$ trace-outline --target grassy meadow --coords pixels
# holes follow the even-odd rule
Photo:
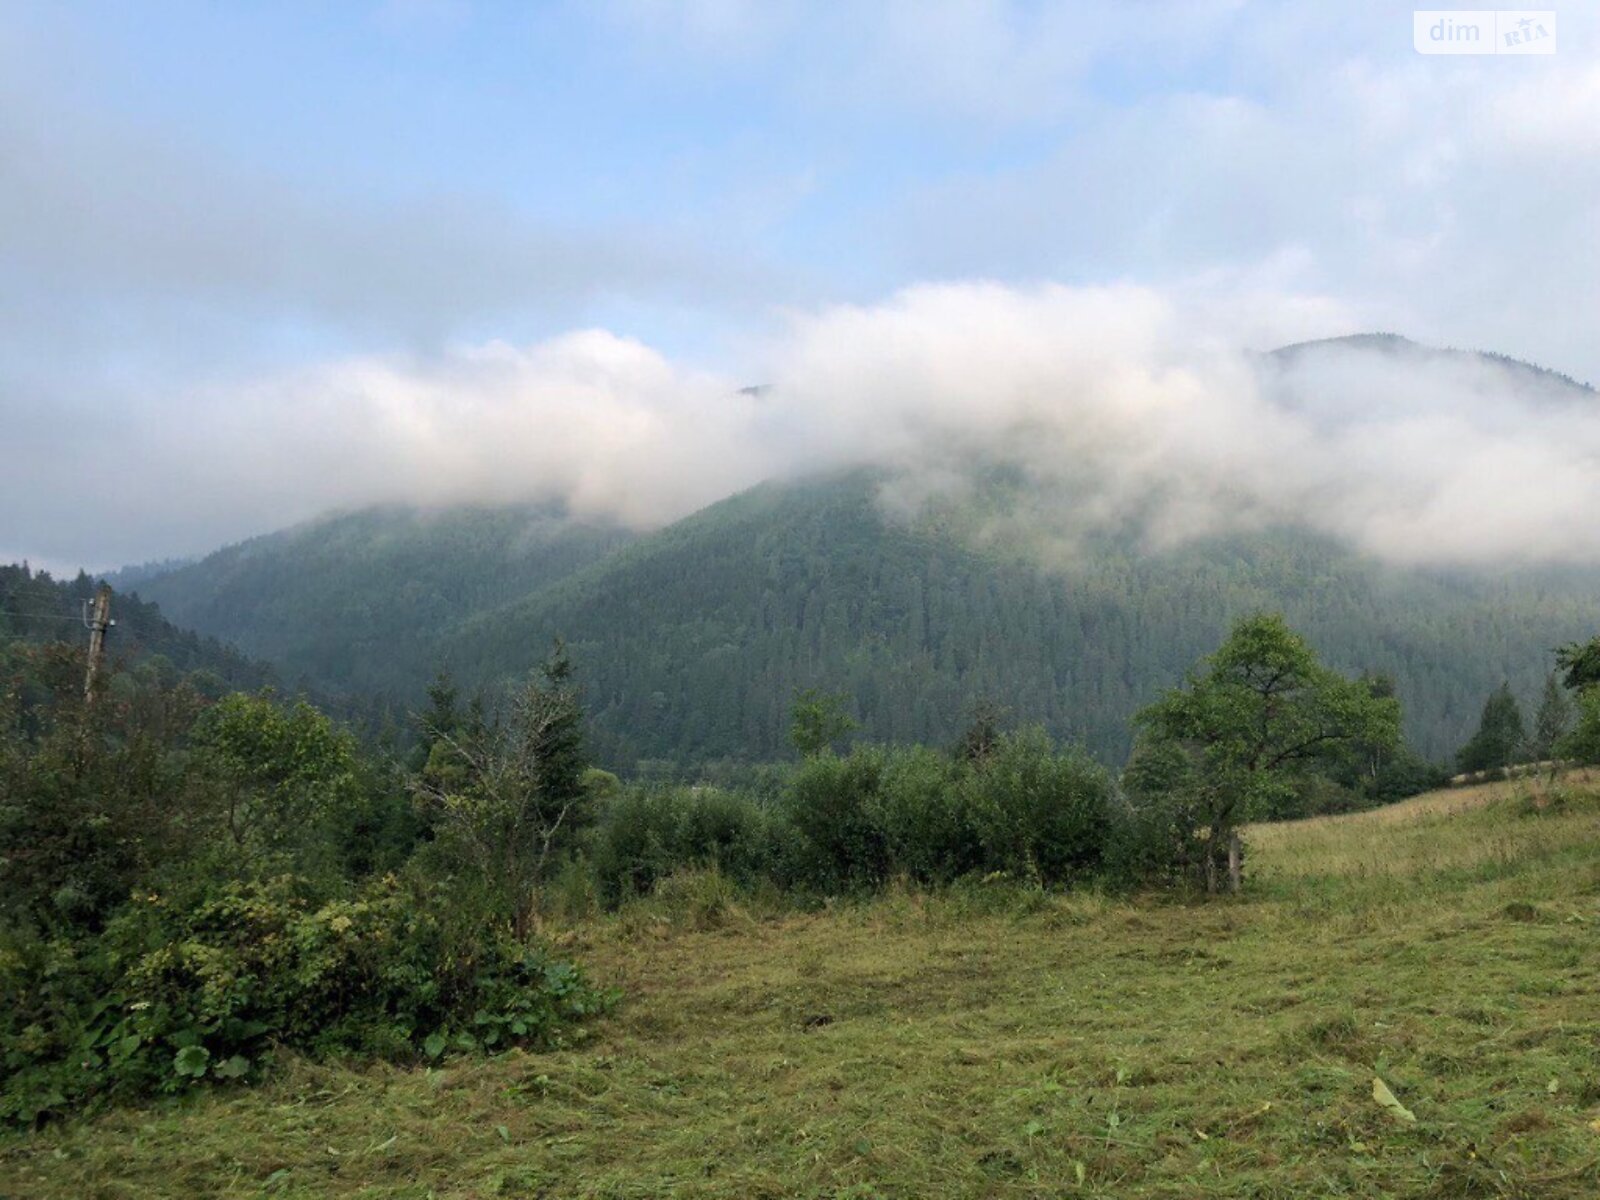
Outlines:
[[[0,1139],[0,1197],[76,1200],[103,1197],[886,1197],[1593,1197],[1600,1194],[1600,779],[1571,776],[1440,792],[1377,812],[1252,829],[1244,897],[1205,903],[1030,893],[1000,880],[928,895],[908,891],[803,915],[736,894],[713,875],[674,879],[650,900],[552,932],[600,980],[623,988],[624,1002],[561,1052],[453,1060],[436,1069],[344,1068],[285,1061],[269,1083],[108,1113]],[[1373,1098],[1379,1076],[1410,1120]]]

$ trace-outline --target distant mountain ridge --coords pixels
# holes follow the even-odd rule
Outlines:
[[[1592,397],[1597,396],[1595,387],[1563,373],[1503,354],[1489,351],[1431,347],[1395,333],[1372,332],[1309,340],[1284,346],[1269,352],[1264,357],[1287,364],[1328,351],[1356,352],[1422,362],[1486,365],[1504,371],[1513,383]]]
[[[426,509],[394,505],[331,515],[226,547],[196,562],[142,581],[137,591],[177,622],[211,633],[277,665],[288,679],[334,693],[402,693],[415,691],[426,670],[410,664],[431,661],[434,640],[461,619],[523,595],[556,580],[631,540],[634,534],[610,523],[573,520],[558,504],[517,504]]]
[[[156,606],[119,593],[113,597],[112,613],[115,624],[106,637],[106,653],[111,662],[147,663],[159,659],[181,674],[206,673],[227,689],[254,690],[275,683],[276,676],[269,664],[249,658],[223,642],[176,626],[164,619]],[[98,581],[84,572],[69,580],[58,580],[44,572],[34,572],[23,564],[0,565],[0,647],[18,642],[40,644],[54,642],[85,644],[88,636],[82,620],[85,603],[94,596]]]
[[[878,501],[885,474],[868,469],[752,488],[653,533],[637,534],[547,505],[467,506],[430,512],[393,506],[334,515],[235,545],[139,585],[170,616],[273,662],[288,680],[338,694],[380,694],[413,708],[432,673],[446,665],[466,689],[500,686],[531,669],[557,636],[569,642],[583,679],[603,761],[626,770],[656,759],[687,766],[719,759],[765,760],[786,753],[786,719],[794,688],[816,686],[848,692],[867,738],[936,741],[952,738],[975,700],[987,697],[1116,764],[1129,748],[1128,717],[1216,645],[1230,620],[1250,610],[1281,609],[1339,669],[1394,675],[1417,747],[1437,760],[1449,757],[1473,729],[1485,695],[1504,679],[1531,701],[1553,646],[1600,630],[1600,568],[1442,570],[1386,566],[1324,536],[1291,528],[1210,538],[1158,553],[1108,534],[1048,570],[968,538],[972,513],[937,511],[920,520],[890,519]],[[1473,367],[1484,363],[1559,403],[1588,402],[1595,393],[1559,374],[1492,356],[1430,349],[1389,334],[1291,345],[1267,358],[1287,370],[1331,351]],[[1002,506],[1015,479],[970,503]]]
[[[563,636],[585,674],[596,729],[613,761],[767,758],[785,753],[788,705],[796,686],[847,691],[870,738],[943,742],[953,739],[976,699],[996,700],[1019,722],[1037,721],[1115,764],[1129,749],[1128,717],[1217,645],[1231,620],[1252,610],[1280,609],[1343,671],[1375,670],[1395,676],[1418,748],[1443,760],[1470,734],[1486,694],[1503,679],[1531,698],[1552,646],[1600,626],[1600,569],[1530,571],[1510,580],[1479,572],[1406,570],[1384,566],[1320,536],[1291,530],[1213,538],[1157,554],[1106,541],[1078,563],[1050,571],[983,553],[932,532],[885,519],[876,503],[876,477],[855,473],[797,484],[764,486],[722,502],[524,599],[468,620],[438,648],[459,679],[481,682],[507,679],[524,663],[518,651]]]

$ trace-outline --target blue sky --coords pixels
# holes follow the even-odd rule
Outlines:
[[[335,4],[57,4],[0,0],[0,414],[30,463],[0,494],[0,553],[93,564],[201,549],[354,496],[302,488],[298,502],[268,489],[201,519],[153,487],[129,501],[119,527],[90,534],[57,514],[61,493],[112,471],[128,445],[181,477],[192,414],[359,358],[403,356],[424,372],[465,348],[501,341],[526,348],[587,328],[640,342],[681,370],[760,376],[796,320],[842,306],[886,305],[901,290],[931,283],[1133,285],[1233,305],[1317,314],[1276,331],[1241,321],[1236,340],[1386,327],[1430,341],[1503,350],[1585,377],[1600,376],[1592,314],[1599,308],[1600,87],[1592,9],[1562,11],[1560,55],[1523,60],[1423,58],[1412,52],[1408,6],[1236,0],[827,4],[722,0],[523,4],[430,0]],[[101,442],[68,436],[94,413]]]

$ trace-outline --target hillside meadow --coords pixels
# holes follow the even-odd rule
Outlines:
[[[1253,828],[1247,847],[1251,884],[1241,899],[1200,903],[1024,891],[1001,879],[928,895],[907,891],[803,915],[734,891],[713,875],[676,877],[648,900],[547,932],[603,981],[624,989],[623,1003],[557,1052],[448,1060],[441,1068],[319,1066],[286,1059],[264,1086],[218,1090],[0,1138],[0,1196],[21,1198],[254,1197],[857,1197],[1591,1197],[1600,1193],[1600,778],[1590,773],[1433,793],[1378,812]],[[1374,1097],[1379,1077],[1401,1112]]]

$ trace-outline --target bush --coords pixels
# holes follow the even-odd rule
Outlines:
[[[259,1073],[270,1049],[279,1045],[313,1054],[406,1060],[446,1051],[550,1043],[567,1023],[604,1008],[610,997],[588,986],[572,966],[519,945],[489,927],[452,921],[449,899],[438,886],[386,876],[335,896],[299,875],[195,884],[171,894],[141,892],[95,940],[46,941],[13,934],[0,957],[0,1058],[7,1071],[0,1093],[0,1117],[23,1123],[110,1097],[184,1090],[204,1081],[244,1079]]]
[[[1054,751],[1042,729],[1002,736],[993,752],[970,772],[964,788],[969,818],[982,845],[986,868],[1049,884],[1063,882],[1101,868],[1111,824],[1114,789],[1108,774],[1079,750]]]
[[[1107,848],[1107,872],[1124,884],[1150,883],[1204,885],[1206,878],[1206,858],[1211,848],[1206,828],[1207,811],[1194,792],[1182,789],[1139,793],[1130,790],[1115,810]]]
[[[1002,736],[984,759],[967,762],[921,747],[893,750],[859,748],[843,759],[820,754],[796,768],[784,807],[800,841],[799,881],[823,893],[875,888],[896,875],[922,883],[947,882],[974,871],[1003,872],[1051,885],[1099,869],[1111,827],[1114,788],[1108,774],[1079,751],[1056,752],[1041,729]]]
[[[1208,822],[1207,808],[1198,792],[1200,781],[1192,759],[1180,745],[1169,739],[1145,736],[1138,739],[1122,776],[1123,799],[1115,807],[1107,851],[1109,871],[1124,883],[1161,882],[1204,882],[1209,840],[1201,835]]]
[[[889,842],[882,825],[881,795],[886,767],[886,754],[877,747],[859,747],[842,759],[826,752],[808,758],[796,768],[784,798],[783,810],[797,837],[796,883],[822,893],[858,891],[878,887],[890,877]]]
[[[637,787],[622,789],[609,802],[590,840],[590,858],[601,899],[612,907],[627,898],[646,894],[662,880],[682,868],[713,867],[737,883],[748,886],[765,877],[787,875],[783,862],[786,831],[772,813],[745,795],[704,787]]]
[[[916,746],[884,752],[877,794],[868,811],[880,834],[891,872],[924,884],[946,883],[983,866],[984,850],[969,813],[962,779],[971,771],[967,764],[926,747]]]

